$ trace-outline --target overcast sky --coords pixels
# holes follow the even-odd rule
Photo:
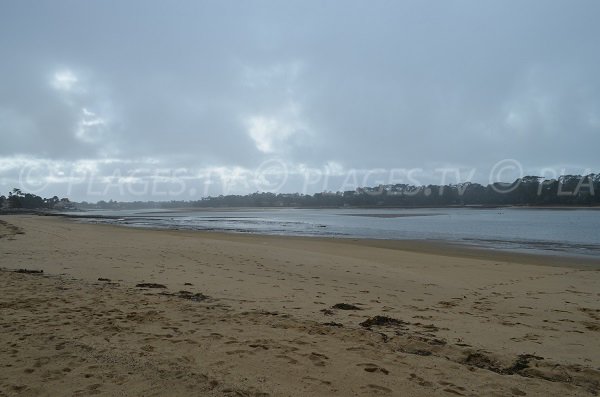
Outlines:
[[[160,191],[118,189],[120,184],[174,177],[180,199],[188,199],[210,194],[276,189],[308,192],[411,179],[421,183],[440,182],[441,169],[456,167],[447,183],[470,177],[485,183],[496,162],[514,158],[527,174],[600,172],[600,23],[600,2],[595,0],[555,1],[258,1],[3,1],[0,11],[0,188],[4,194],[14,186],[48,195],[71,196],[76,199],[165,199]],[[272,181],[272,175],[286,171],[292,176]]]

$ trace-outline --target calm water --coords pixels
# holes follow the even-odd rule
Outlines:
[[[100,217],[85,221],[120,224],[135,227],[152,227],[197,230],[206,230],[283,235],[322,236],[350,238],[401,239],[439,240],[483,246],[490,248],[521,251],[600,256],[600,210],[552,210],[503,208],[499,209],[285,209],[202,211],[179,211],[175,212],[156,210],[114,211],[91,211],[84,214]]]

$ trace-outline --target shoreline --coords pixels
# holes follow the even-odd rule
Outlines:
[[[0,390],[12,395],[113,394],[118,390],[130,395],[151,394],[187,395],[194,391],[207,395],[335,395],[515,395],[544,396],[592,395],[600,391],[600,348],[596,341],[600,331],[599,272],[556,257],[551,261],[520,255],[498,256],[496,252],[481,252],[413,242],[325,239],[143,229],[81,223],[61,217],[12,216],[0,218],[0,269],[1,307],[0,362]],[[14,273],[15,269],[44,270],[43,274]],[[147,288],[155,284],[165,288]]]
[[[344,244],[351,242],[368,247],[373,247],[420,253],[437,254],[445,256],[507,261],[514,260],[529,264],[556,266],[573,266],[593,269],[600,266],[600,258],[591,255],[554,250],[496,248],[472,242],[429,239],[405,239],[367,238],[346,236],[275,234],[229,230],[205,230],[170,227],[161,228],[152,226],[142,227],[112,223],[93,223],[88,224],[102,226],[122,227],[136,230],[169,231],[187,233],[198,233],[208,238],[213,237],[221,239],[226,239],[231,236],[243,237],[260,237],[278,239],[318,240],[336,242]],[[100,216],[86,215],[82,216],[74,215],[54,214],[50,216],[62,217],[66,219],[123,219],[123,216]]]
[[[594,268],[600,265],[600,259],[593,253],[572,252],[577,249],[589,249],[586,245],[570,244],[571,251],[563,249],[539,248],[540,244],[549,247],[556,245],[551,242],[525,241],[516,242],[507,240],[478,240],[402,239],[377,238],[340,235],[309,235],[265,233],[243,230],[201,229],[175,227],[142,226],[113,223],[103,223],[107,225],[137,229],[154,230],[168,230],[185,232],[259,236],[278,238],[301,238],[348,241],[362,241],[364,245],[376,247],[384,247],[423,253],[445,251],[448,255],[482,259],[498,257],[508,261],[518,257],[524,262],[542,264],[546,262],[552,265],[558,265],[565,260],[587,268]],[[43,216],[56,216],[71,219],[85,219],[116,220],[125,219],[129,216],[136,217],[131,215],[58,214],[43,214]],[[344,215],[360,217],[365,216],[372,216],[379,218],[411,217],[414,215],[394,215],[382,214],[378,215],[344,214]],[[523,244],[523,247],[510,247],[486,244],[493,241],[502,244]],[[158,214],[178,213],[186,209],[172,211],[159,211]],[[438,215],[426,213],[413,216],[433,216]],[[141,217],[150,217],[154,213],[148,213]],[[230,211],[248,210],[236,208]],[[571,210],[579,210],[585,208],[571,208]],[[561,258],[556,261],[555,257]],[[202,212],[203,208],[197,211]]]
[[[199,235],[207,239],[242,242],[253,241],[262,241],[266,243],[270,240],[287,241],[291,244],[298,243],[328,243],[334,245],[350,245],[416,253],[446,257],[466,258],[491,261],[514,262],[530,265],[558,267],[570,267],[591,270],[600,270],[600,258],[596,258],[590,255],[581,255],[552,251],[546,253],[534,252],[523,252],[507,249],[495,249],[475,244],[454,242],[442,240],[380,239],[331,236],[308,236],[286,235],[214,230],[199,230],[168,228],[145,227],[111,224],[93,224],[99,226],[110,226],[138,230],[146,230],[158,232],[190,233]]]

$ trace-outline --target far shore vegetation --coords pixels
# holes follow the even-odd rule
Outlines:
[[[123,201],[73,202],[66,198],[53,197],[45,198],[15,188],[6,195],[0,195],[0,212],[10,212],[24,210],[55,210],[59,211],[95,209],[190,208],[276,207],[307,208],[375,207],[380,208],[449,207],[472,206],[488,207],[503,206],[560,207],[585,207],[600,206],[600,174],[591,174],[586,176],[574,175],[562,176],[556,179],[545,180],[541,177],[529,176],[518,179],[511,183],[496,183],[485,185],[470,182],[459,184],[416,186],[405,184],[384,185],[340,192],[324,192],[312,194],[259,192],[245,195],[223,195],[192,200],[150,201]]]

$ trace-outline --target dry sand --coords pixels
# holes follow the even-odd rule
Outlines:
[[[56,217],[0,216],[0,312],[0,396],[74,395],[323,396],[399,395],[536,396],[596,395],[600,390],[600,265],[573,259],[504,254],[419,243],[273,237],[173,231],[142,230],[112,226],[84,224]],[[139,288],[138,283],[161,283],[167,288]],[[44,270],[41,274],[16,273],[13,269]]]

